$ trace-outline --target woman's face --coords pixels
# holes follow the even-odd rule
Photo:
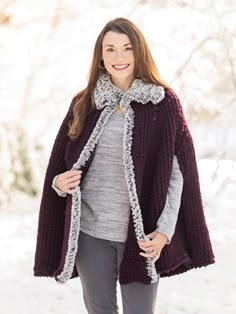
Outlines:
[[[112,78],[119,80],[133,80],[133,73],[134,69],[135,61],[134,55],[131,43],[128,36],[126,34],[122,34],[111,31],[108,31],[105,35],[103,39],[102,46],[102,58],[107,71],[111,74]]]

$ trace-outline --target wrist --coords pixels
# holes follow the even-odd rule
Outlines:
[[[65,192],[63,191],[58,187],[57,182],[57,178],[58,180],[59,175],[56,175],[53,181],[54,186],[59,190],[62,192]]]
[[[168,243],[169,241],[169,239],[167,235],[163,233],[156,230],[157,233],[164,239],[165,243]]]
[[[62,191],[56,184],[56,181],[59,175],[55,176],[54,178],[51,186],[59,196],[65,197],[67,196],[67,192]]]

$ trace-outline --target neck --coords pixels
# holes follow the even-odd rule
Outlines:
[[[121,90],[124,92],[128,90],[132,84],[133,80],[134,80],[133,76],[132,76],[125,78],[121,78],[111,77],[111,79],[112,83],[116,86]]]

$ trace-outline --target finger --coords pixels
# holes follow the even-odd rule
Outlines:
[[[154,256],[154,255],[150,253],[145,253],[141,252],[138,254],[144,257],[149,258],[155,257]]]
[[[80,178],[76,180],[71,182],[70,184],[69,182],[69,187],[73,186],[71,187],[78,185],[80,183],[81,179]]]
[[[68,193],[69,194],[73,194],[77,192],[80,188],[81,187],[78,187],[72,190],[68,190],[67,194]]]
[[[65,178],[65,182],[67,183],[71,183],[81,178],[81,174],[79,174]]]
[[[80,170],[74,170],[72,171],[67,171],[65,174],[65,178],[73,178],[74,177],[82,174],[82,171]]]
[[[80,181],[81,180],[79,180],[75,181],[75,182],[68,185],[67,184],[67,189],[74,189],[79,185]]]
[[[72,184],[73,185],[75,185],[79,180],[80,182],[81,176],[79,176],[77,177],[72,178],[74,179],[70,178],[69,180],[67,179],[65,184],[68,186]]]
[[[160,255],[159,253],[157,256],[151,259],[151,262],[154,263],[159,259]]]
[[[161,252],[160,250],[154,258],[153,257],[153,262],[155,262],[160,258]]]
[[[147,242],[139,244],[139,246],[142,248],[146,248],[144,249],[148,248],[152,248],[153,246],[153,242],[151,241],[149,242]]]
[[[138,254],[144,257],[152,257],[150,255],[146,253],[141,252]]]
[[[142,253],[144,252],[138,253],[141,255],[145,257],[151,261],[151,263],[155,263],[159,258],[161,253],[161,249],[157,251],[157,249],[155,249],[154,252],[150,252]]]
[[[146,235],[146,237],[150,238],[148,239],[153,239],[157,233],[156,231],[155,231],[151,233]]]
[[[147,257],[151,257],[151,258],[155,257],[156,252],[154,251],[149,251],[145,252],[140,252],[139,254],[142,256]]]
[[[71,170],[67,171],[67,173],[74,174],[81,172],[80,173],[84,172],[80,169],[76,169],[78,170]]]

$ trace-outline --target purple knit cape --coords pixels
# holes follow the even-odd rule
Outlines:
[[[129,141],[130,149],[130,156],[123,157],[132,160],[132,167],[126,170],[132,174],[134,181],[130,183],[132,195],[128,233],[123,259],[120,267],[119,280],[120,284],[127,284],[133,282],[148,284],[155,282],[155,274],[160,274],[160,277],[170,276],[182,273],[194,268],[205,266],[215,263],[215,259],[204,214],[200,188],[198,171],[193,141],[179,99],[173,91],[166,91],[165,96],[157,105],[150,101],[144,104],[131,100],[130,105],[134,118],[134,123]],[[79,214],[78,203],[74,204],[74,213],[71,209],[74,201],[72,195],[68,194],[66,198],[59,197],[51,186],[54,176],[71,169],[81,155],[93,131],[97,125],[100,117],[105,109],[100,110],[94,109],[87,117],[84,129],[78,139],[73,141],[67,135],[69,122],[73,115],[72,110],[75,101],[74,97],[69,109],[62,123],[54,143],[46,171],[39,213],[37,239],[34,268],[34,275],[54,277],[60,283],[64,283],[69,279],[80,276],[75,265],[75,256],[79,247],[77,246],[79,233],[79,217],[73,217]],[[177,156],[184,182],[180,208],[175,231],[170,244],[164,247],[159,258],[155,263],[152,268],[145,257],[139,255],[140,249],[137,243],[138,234],[148,234],[155,230],[156,223],[164,207],[171,171],[174,154]],[[80,165],[82,171],[81,184],[92,160],[96,149],[96,144],[93,149]]]

